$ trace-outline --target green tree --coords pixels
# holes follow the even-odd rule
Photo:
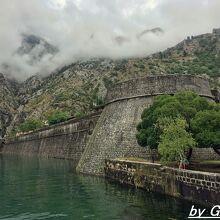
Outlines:
[[[160,144],[163,131],[160,126],[158,126],[159,121],[165,118],[169,118],[174,120],[177,118],[181,118],[185,120],[187,124],[186,130],[189,134],[192,133],[194,138],[196,135],[196,141],[204,147],[212,147],[218,154],[217,149],[220,143],[219,140],[219,126],[219,118],[220,106],[213,102],[208,100],[207,98],[201,97],[193,92],[186,91],[177,93],[173,96],[169,95],[165,95],[156,97],[153,102],[149,107],[144,110],[141,116],[141,121],[137,127],[137,133],[136,135],[138,144],[143,147],[150,147],[150,149],[157,149],[159,144]],[[216,116],[214,121],[210,122],[209,133],[209,137],[204,134],[206,133],[201,131],[207,126],[204,121],[208,120],[206,113],[199,113],[205,111],[210,112],[214,111],[216,112],[212,117]],[[188,157],[189,158],[191,154],[191,150],[190,149]],[[196,130],[197,127],[202,129],[200,130]],[[207,119],[202,120],[203,117]],[[216,123],[218,124],[212,124],[212,122]],[[209,116],[211,118],[211,112]]]
[[[17,131],[26,132],[38,129],[39,128],[43,127],[43,122],[37,119],[29,119],[27,120],[23,123],[18,126]]]
[[[137,127],[137,133],[136,137],[139,145],[145,147],[149,146],[152,150],[153,149],[157,148],[160,140],[161,130],[157,125],[158,121],[162,118],[166,117],[176,119],[174,118],[180,117],[186,120],[186,121],[189,126],[186,130],[191,131],[191,125],[190,123],[192,118],[194,118],[197,112],[205,110],[209,110],[215,108],[215,104],[209,101],[205,98],[198,95],[190,91],[186,91],[177,93],[173,96],[169,95],[164,95],[156,97],[151,105],[147,108],[145,108],[141,116],[141,121]]]
[[[170,118],[166,118],[164,119],[166,120],[162,119],[159,121],[159,125],[162,131],[161,138],[160,142],[158,146],[158,150],[164,161],[184,161],[186,158],[185,154],[189,149],[195,147],[196,143],[192,136],[193,135],[188,132],[187,131],[188,125],[185,119],[179,118],[174,119]]]
[[[69,112],[59,110],[55,110],[51,112],[47,114],[46,113],[46,117],[48,121],[49,125],[50,125],[62,122],[67,120],[70,116]]]
[[[211,147],[219,154],[217,149],[220,149],[220,109],[215,108],[217,109],[211,110],[209,110],[198,112],[191,122],[192,130],[195,135],[195,138],[199,145],[199,147]]]

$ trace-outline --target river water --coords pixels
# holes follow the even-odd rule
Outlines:
[[[161,195],[154,193],[150,193],[113,183],[101,178],[74,174],[74,164],[70,161],[51,159],[41,159],[29,157],[12,157],[0,155],[0,219],[14,220],[51,219],[69,219],[73,220],[84,219],[96,219],[100,220],[117,219],[135,220],[144,219],[156,220],[171,219],[187,219],[192,203]]]

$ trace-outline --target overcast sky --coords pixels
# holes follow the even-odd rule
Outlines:
[[[58,67],[82,57],[106,57],[117,58],[133,56],[144,56],[157,51],[162,50],[174,45],[188,36],[209,32],[214,28],[220,27],[220,0],[9,0],[1,0],[0,15],[0,63],[7,63],[10,67],[10,73],[18,79],[24,79],[38,72],[45,74]],[[21,44],[21,38],[23,33],[38,35],[59,48],[59,53],[53,57],[46,56],[39,62],[33,65],[27,64],[28,57],[13,55],[15,51]],[[151,34],[143,35],[140,39],[136,36],[145,30],[159,27],[163,29],[164,33],[159,35]],[[125,40],[121,43],[114,41],[118,37]]]

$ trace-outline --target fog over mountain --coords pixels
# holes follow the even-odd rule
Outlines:
[[[201,33],[210,32],[212,28],[220,26],[220,0],[137,0],[38,0],[14,0],[10,1],[6,0],[2,0],[0,10],[1,17],[0,22],[0,71],[18,79],[23,80],[32,75],[38,73],[45,75],[57,68],[74,61],[80,59],[95,57],[104,57],[117,58],[145,56],[151,53],[159,51],[171,46],[180,41],[188,35],[196,35]]]

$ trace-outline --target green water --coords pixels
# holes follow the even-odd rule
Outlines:
[[[50,159],[44,159],[0,156],[0,219],[14,220],[33,219],[127,219],[135,220],[144,219],[153,219],[157,220],[166,219],[186,219],[192,204],[184,201],[152,193],[148,193],[142,190],[137,190],[119,185],[115,183],[111,183],[102,178],[99,178],[74,174],[73,170],[74,164],[69,161]]]

